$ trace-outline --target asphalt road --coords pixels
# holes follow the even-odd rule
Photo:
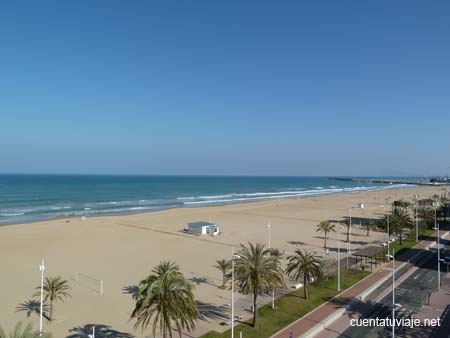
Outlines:
[[[431,251],[426,252],[417,264],[418,269],[414,272],[402,282],[396,285],[395,298],[395,303],[402,305],[396,311],[396,318],[409,318],[420,309],[423,304],[427,302],[428,293],[427,289],[433,288],[437,288],[437,251]],[[392,290],[385,295],[382,294],[392,287],[392,280],[388,280],[379,288],[372,293],[364,302],[366,304],[358,305],[353,311],[359,314],[359,318],[392,318]],[[391,337],[392,327],[367,327],[353,326],[344,331],[339,337],[353,338],[358,338],[365,337],[372,338]],[[403,328],[396,328],[396,336],[402,337]],[[441,277],[446,273],[441,271]],[[376,300],[381,296],[381,300]]]

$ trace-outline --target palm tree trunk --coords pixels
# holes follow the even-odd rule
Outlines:
[[[327,233],[325,233],[325,238],[324,236],[325,239],[324,248],[328,247],[327,246]]]
[[[254,292],[253,299],[253,327],[256,328],[257,320],[257,302],[257,294],[258,293]]]
[[[305,275],[304,278],[304,295],[305,299],[308,299],[307,282],[307,279]]]
[[[54,301],[50,300],[49,313],[49,321],[52,321],[53,319],[53,302]]]

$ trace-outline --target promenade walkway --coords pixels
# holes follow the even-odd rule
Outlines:
[[[405,338],[450,338],[450,274],[445,274],[442,283],[441,290],[433,293],[430,298],[430,303],[423,306],[419,312],[415,314],[415,318],[420,319],[423,324],[425,320],[427,320],[440,318],[440,326],[432,326],[417,328],[407,328],[404,333]]]
[[[341,293],[331,300],[323,304],[316,309],[270,337],[272,338],[296,338],[304,336],[307,332],[324,323],[329,318],[339,311],[353,300],[372,288],[382,280],[386,279],[391,273],[391,269],[392,263],[387,263],[384,267],[380,269]],[[402,273],[396,277],[400,277],[411,268],[413,268],[413,264],[408,262],[410,254],[400,256],[396,264],[396,268],[408,265],[408,268],[402,269]],[[418,250],[425,249],[433,242],[433,238],[437,238],[437,232],[430,239],[419,242],[414,248]],[[345,318],[341,325],[349,325]]]

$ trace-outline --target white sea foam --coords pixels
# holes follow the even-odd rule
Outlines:
[[[21,216],[25,214],[23,213],[0,213],[0,216],[5,217]]]
[[[65,206],[55,205],[57,206],[46,207],[42,207],[42,210],[46,210],[44,209],[49,208],[51,210],[57,210],[70,209],[73,207],[69,206]]]
[[[102,209],[100,208],[111,206],[125,206],[146,205],[154,205],[167,204],[168,200],[164,199],[158,199],[146,200],[140,199],[142,200],[130,200],[116,201],[102,202],[86,203],[85,205],[86,207],[95,208]]]
[[[267,198],[264,196],[279,196],[296,194],[305,192],[310,191],[319,191],[317,190],[306,190],[304,191],[300,190],[296,191],[288,190],[289,191],[270,192],[266,192],[244,193],[237,193],[222,195],[204,195],[193,197],[181,197],[177,199],[182,200],[217,200],[226,198],[241,197],[247,197],[251,198],[256,197],[260,197]],[[321,188],[321,192],[326,191]]]
[[[402,184],[397,185],[383,186],[369,186],[365,187],[363,186],[339,188],[332,186],[333,188],[326,189],[323,187],[317,187],[313,189],[301,191],[265,192],[233,194],[229,195],[221,195],[224,197],[231,197],[229,198],[217,198],[217,196],[210,196],[206,199],[208,196],[201,196],[194,198],[190,198],[192,201],[183,202],[184,205],[221,204],[228,203],[233,203],[269,199],[291,198],[330,194],[337,193],[348,193],[364,191],[375,191],[387,189],[392,189],[402,187],[408,185]]]

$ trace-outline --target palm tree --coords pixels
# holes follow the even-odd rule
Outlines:
[[[49,312],[48,317],[49,321],[53,321],[53,316],[54,304],[58,301],[64,302],[65,299],[71,297],[69,292],[71,289],[69,285],[67,280],[62,279],[61,275],[56,277],[46,277],[44,283],[43,289],[44,293],[44,303],[49,302]],[[40,292],[41,288],[38,286],[33,296],[36,297],[40,296]]]
[[[271,250],[266,248],[263,244],[255,244],[249,243],[248,246],[241,245],[241,249],[238,254],[240,258],[236,260],[235,276],[239,288],[243,294],[253,294],[253,319],[252,326],[256,328],[257,320],[257,297],[272,290],[275,290],[286,286],[284,279],[283,271],[278,257],[271,255]]]
[[[366,236],[368,237],[370,234],[370,230],[375,228],[375,226],[370,219],[365,219],[362,224],[366,230],[367,231]]]
[[[411,217],[404,209],[396,209],[392,215],[391,218],[391,225],[393,232],[395,232],[399,238],[400,244],[402,244],[403,230],[405,228],[411,229],[414,225],[413,219]]]
[[[305,299],[308,299],[308,285],[311,280],[320,281],[324,279],[323,265],[322,261],[316,257],[314,252],[308,251],[303,251],[299,249],[295,251],[295,255],[290,256],[288,259],[288,265],[286,269],[287,275],[293,278],[298,281],[303,278],[304,291],[304,295]]]
[[[222,273],[222,285],[218,288],[225,289],[226,284],[230,277],[229,272],[229,271],[231,268],[232,264],[230,260],[221,259],[216,261],[217,265],[214,265],[215,268],[219,269]]]
[[[172,337],[172,326],[175,326],[180,338],[181,338],[183,328],[190,332],[195,326],[195,322],[199,315],[198,308],[194,298],[193,289],[193,285],[185,279],[175,262],[169,261],[163,261],[152,270],[153,273],[139,283],[139,289],[136,304],[131,317],[137,320],[135,328],[141,327],[144,331],[151,323],[153,336],[156,336],[156,331],[159,326],[163,338]]]
[[[424,225],[425,225],[429,227],[433,225],[434,223],[434,211],[432,208],[428,207],[422,207],[418,209],[418,217]]]
[[[269,251],[270,251],[270,255],[274,257],[275,258],[277,258],[277,263],[281,263],[280,261],[283,255],[283,254],[279,249],[275,248],[270,248]]]
[[[391,214],[387,214],[382,217],[382,218],[378,220],[378,226],[384,230],[387,231],[388,229],[387,224],[390,223],[390,220],[392,216]],[[392,232],[390,226],[389,228],[389,235]]]
[[[32,313],[36,313],[38,316],[40,313],[40,305],[41,305],[40,301],[39,301],[32,299],[19,304],[16,308],[16,312],[26,312],[26,317],[28,318],[30,317]],[[48,310],[48,304],[43,304],[43,318],[44,316],[47,320],[49,319],[47,314]]]
[[[448,198],[444,196],[442,196],[440,200],[440,205],[439,210],[444,219],[444,222],[450,215],[449,216],[450,209],[450,202]]]
[[[316,232],[323,232],[324,234],[324,248],[328,247],[327,246],[327,234],[330,232],[335,232],[335,225],[331,223],[328,221],[321,221],[317,226]]]
[[[52,338],[52,335],[49,333],[42,333],[42,336],[39,331],[35,330],[33,330],[33,326],[32,323],[28,323],[23,329],[23,322],[19,321],[16,325],[13,332],[8,335],[6,334],[4,330],[0,327],[0,338]]]
[[[434,201],[438,201],[440,199],[440,195],[438,194],[434,194],[432,197],[432,198]]]
[[[346,224],[347,232],[347,242],[349,242],[350,238],[350,232],[351,224],[350,219],[346,220],[344,222],[345,226]]]
[[[392,205],[393,205],[393,208],[396,209],[400,208],[401,209],[406,209],[412,206],[410,202],[403,199],[399,199],[401,200],[395,200]]]
[[[433,201],[434,203],[433,199],[429,198],[425,198],[427,199],[422,199],[418,200],[418,202],[419,206],[424,207],[429,207],[433,206]]]

